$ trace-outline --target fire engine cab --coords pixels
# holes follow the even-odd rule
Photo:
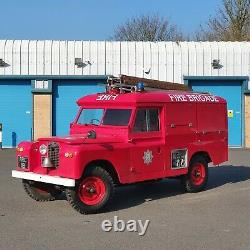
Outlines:
[[[37,201],[45,201],[54,200],[58,193],[64,191],[69,202],[79,213],[93,213],[101,211],[110,203],[115,187],[127,184],[172,177],[179,178],[186,191],[191,192],[197,192],[204,189],[208,180],[208,162],[217,165],[228,160],[228,145],[227,104],[223,98],[206,93],[195,93],[191,91],[167,90],[145,90],[142,82],[130,88],[122,86],[114,86],[110,85],[105,93],[98,93],[80,98],[77,102],[79,109],[75,119],[70,125],[70,131],[69,136],[41,138],[33,142],[22,142],[18,145],[16,157],[17,162],[16,169],[11,172],[13,177],[22,179],[24,189],[30,197]]]

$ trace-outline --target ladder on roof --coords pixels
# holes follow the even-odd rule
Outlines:
[[[106,87],[110,90],[111,89],[117,89],[117,91],[124,92],[132,92],[137,91],[136,86],[139,82],[143,82],[145,87],[148,88],[152,89],[171,90],[190,91],[191,89],[187,85],[169,82],[160,81],[156,80],[149,79],[136,77],[124,75],[120,75],[119,77],[109,77],[107,81],[108,82],[108,86]]]

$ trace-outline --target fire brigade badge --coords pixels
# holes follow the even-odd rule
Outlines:
[[[144,164],[148,165],[152,163],[153,156],[152,151],[148,150],[146,151],[145,151],[143,156]]]

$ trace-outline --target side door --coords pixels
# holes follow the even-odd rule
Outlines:
[[[162,127],[164,116],[163,107],[143,107],[136,110],[134,122],[132,126],[131,137],[130,141],[131,145],[130,152],[131,162],[131,166],[134,172],[139,179],[140,180],[145,180],[149,179],[160,178],[163,174],[165,168],[164,159],[164,146],[163,125]]]

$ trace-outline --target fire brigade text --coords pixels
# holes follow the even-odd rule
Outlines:
[[[219,102],[219,101],[215,96],[207,95],[196,95],[192,94],[180,95],[173,95],[169,94],[171,101],[180,102],[188,102],[186,101],[195,102]]]

